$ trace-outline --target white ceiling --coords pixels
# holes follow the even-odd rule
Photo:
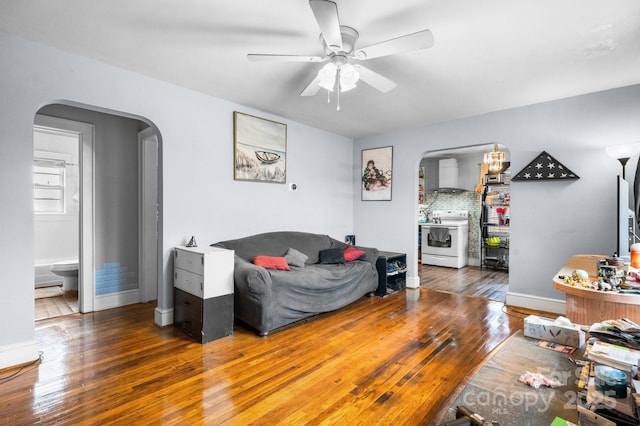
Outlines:
[[[350,137],[360,137],[406,126],[434,123],[519,106],[640,83],[640,0],[337,0],[341,24],[356,28],[360,32],[359,48],[423,29],[431,29],[435,39],[434,48],[366,61],[362,64],[396,82],[397,87],[384,95],[364,83],[341,96],[341,110],[336,112],[334,100],[328,106],[325,90],[312,97],[298,97],[323,64],[312,63],[257,63],[246,60],[246,53],[323,55],[317,25],[307,0],[236,0],[232,1],[126,0],[97,1],[77,0],[0,0],[0,30],[93,58],[155,78]]]

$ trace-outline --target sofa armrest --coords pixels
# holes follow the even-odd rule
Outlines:
[[[379,251],[377,248],[365,247],[356,245],[355,248],[365,251],[366,254],[362,256],[359,260],[365,261],[370,263],[375,269],[378,256],[379,256]],[[338,240],[332,239],[331,247],[333,248],[335,247],[340,248],[343,250],[350,246],[349,245]]]
[[[235,254],[234,285],[234,312],[235,316],[251,326],[257,329],[261,335],[266,335],[271,328],[273,315],[272,311],[273,307],[272,282],[271,276],[265,268],[256,265]]]
[[[379,256],[379,250],[376,248],[364,247],[358,246],[354,246],[357,248],[361,250],[365,251],[366,254],[362,257],[361,256],[360,260],[366,261],[372,264],[375,269],[377,259]]]
[[[240,290],[244,290],[256,295],[270,295],[270,289],[272,281],[271,277],[265,268],[256,265],[237,255],[235,255],[234,270],[234,281],[236,286],[240,287]]]

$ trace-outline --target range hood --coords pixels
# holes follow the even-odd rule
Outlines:
[[[467,190],[460,188],[459,181],[459,174],[458,163],[456,159],[452,158],[448,159],[439,159],[439,175],[438,188],[437,192],[444,193],[451,193],[468,192]]]

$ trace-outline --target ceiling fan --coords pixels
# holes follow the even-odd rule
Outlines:
[[[404,52],[432,47],[434,43],[433,34],[428,30],[423,30],[357,49],[355,48],[359,35],[355,29],[347,26],[340,25],[336,3],[328,0],[308,0],[321,32],[320,37],[325,53],[325,57],[317,56],[266,54],[247,54],[248,61],[307,62],[329,62],[319,70],[317,75],[300,94],[300,96],[314,96],[322,87],[331,92],[336,91],[338,95],[338,111],[339,109],[339,93],[353,89],[360,79],[385,94],[396,86],[393,81],[359,64],[352,64],[351,61],[363,61]]]

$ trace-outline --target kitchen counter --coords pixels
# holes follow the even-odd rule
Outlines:
[[[610,319],[628,318],[635,322],[640,323],[640,294],[621,294],[614,292],[608,292],[589,289],[577,285],[573,286],[566,284],[560,276],[571,275],[575,269],[584,269],[589,275],[589,280],[596,280],[598,276],[596,263],[598,259],[603,259],[607,257],[602,255],[573,255],[553,278],[554,288],[566,294],[566,316],[574,323],[588,325]]]

